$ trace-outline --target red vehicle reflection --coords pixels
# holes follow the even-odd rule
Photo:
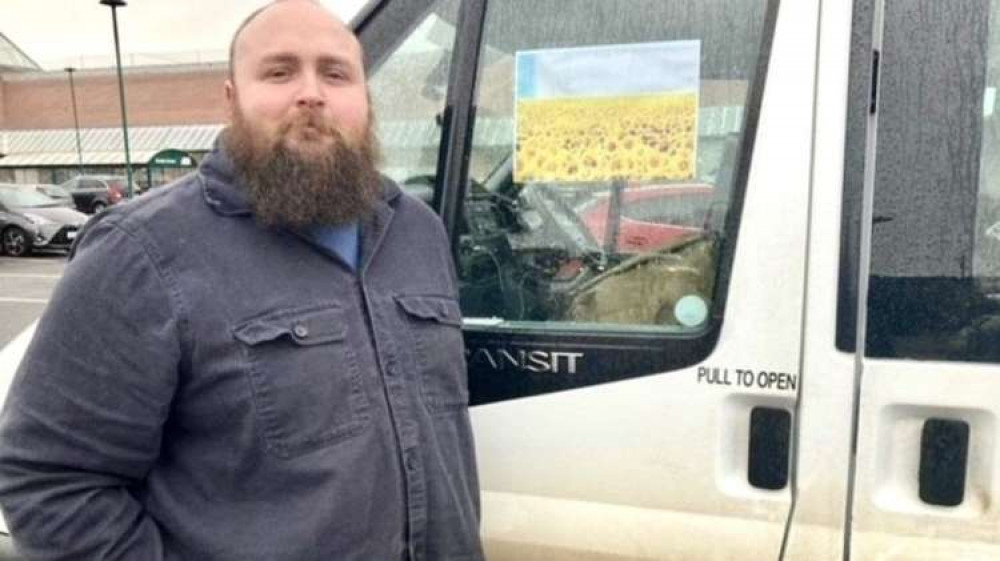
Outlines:
[[[713,187],[704,184],[662,185],[634,187],[626,187],[622,194],[617,241],[613,250],[618,253],[637,253],[655,250],[672,244],[682,238],[701,232],[707,223],[713,199]],[[603,193],[577,209],[580,218],[598,243],[605,244],[608,226],[615,217],[609,217],[610,197],[608,193]]]

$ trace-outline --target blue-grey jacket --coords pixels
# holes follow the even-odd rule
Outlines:
[[[453,265],[443,229],[432,211],[388,181],[373,217],[362,223],[361,267],[356,274],[331,252],[289,231],[262,228],[254,221],[223,150],[216,149],[195,173],[173,185],[95,217],[81,236],[10,390],[0,423],[0,503],[18,549],[30,559],[159,561],[480,560],[478,486],[467,406],[467,382]]]

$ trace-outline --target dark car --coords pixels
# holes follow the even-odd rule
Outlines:
[[[59,186],[70,193],[78,210],[85,213],[96,213],[107,207],[117,203],[126,197],[127,178],[120,176],[88,175],[74,177]]]
[[[35,250],[68,250],[78,231],[87,220],[87,216],[75,210],[62,206],[60,202],[39,192],[11,187],[0,187],[0,248],[6,254],[12,256],[25,256]]]

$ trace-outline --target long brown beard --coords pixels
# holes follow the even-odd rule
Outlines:
[[[341,131],[324,123],[317,117],[305,114],[283,125],[273,139],[258,130],[237,111],[232,123],[223,133],[223,143],[234,165],[237,177],[244,189],[256,220],[268,227],[282,226],[297,229],[317,225],[342,225],[358,221],[370,214],[381,193],[381,181],[376,167],[379,157],[378,145],[374,135],[372,118],[356,143],[352,146]],[[314,137],[328,137],[333,141],[328,145],[303,146],[303,135]],[[294,129],[300,134],[298,149],[291,147],[288,140]]]

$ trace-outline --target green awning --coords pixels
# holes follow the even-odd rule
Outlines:
[[[154,154],[148,161],[148,166],[167,167],[194,167],[196,163],[192,155],[185,151],[173,149],[165,149]]]

